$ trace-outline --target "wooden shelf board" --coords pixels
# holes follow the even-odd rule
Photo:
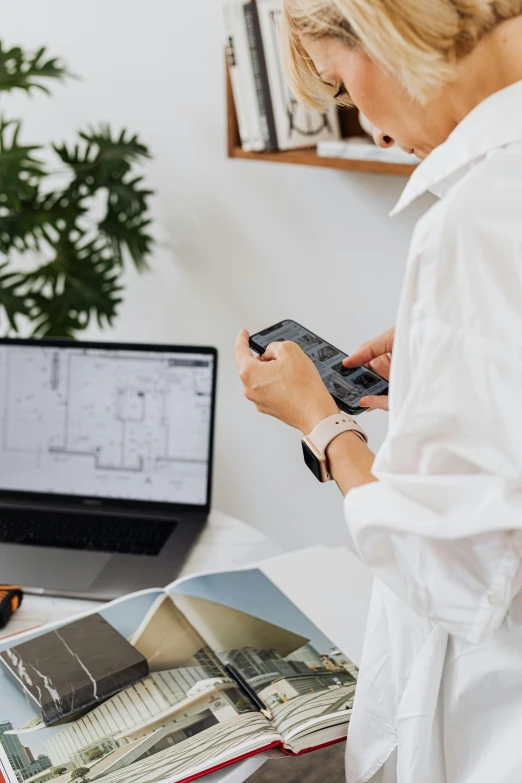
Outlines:
[[[384,174],[409,177],[416,167],[416,164],[408,164],[390,163],[378,161],[344,159],[340,158],[327,158],[318,156],[315,148],[276,152],[246,152],[239,146],[234,146],[229,149],[229,157],[239,159],[320,167],[348,171]]]

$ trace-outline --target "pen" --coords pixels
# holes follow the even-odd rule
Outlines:
[[[258,708],[262,714],[270,720],[273,718],[272,713],[266,705],[234,666],[227,663],[224,668],[231,677],[241,689],[247,694],[250,699]]]

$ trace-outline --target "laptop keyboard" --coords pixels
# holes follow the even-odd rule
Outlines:
[[[154,556],[158,555],[177,526],[176,521],[128,518],[106,514],[92,515],[70,512],[37,511],[3,508],[0,512],[0,542],[5,543],[111,553]]]

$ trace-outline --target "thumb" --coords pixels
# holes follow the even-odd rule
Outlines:
[[[365,365],[383,355],[392,352],[394,339],[394,328],[365,343],[356,351],[350,356],[343,361],[343,365],[348,368],[352,368]]]
[[[361,399],[358,406],[367,408],[369,410],[374,410],[378,409],[389,411],[389,400],[388,396],[366,396]]]

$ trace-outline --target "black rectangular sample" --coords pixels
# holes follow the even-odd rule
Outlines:
[[[46,725],[51,725],[77,712],[95,705],[149,675],[148,662],[126,639],[97,613],[0,653],[0,660],[7,668],[24,691],[39,708]]]

